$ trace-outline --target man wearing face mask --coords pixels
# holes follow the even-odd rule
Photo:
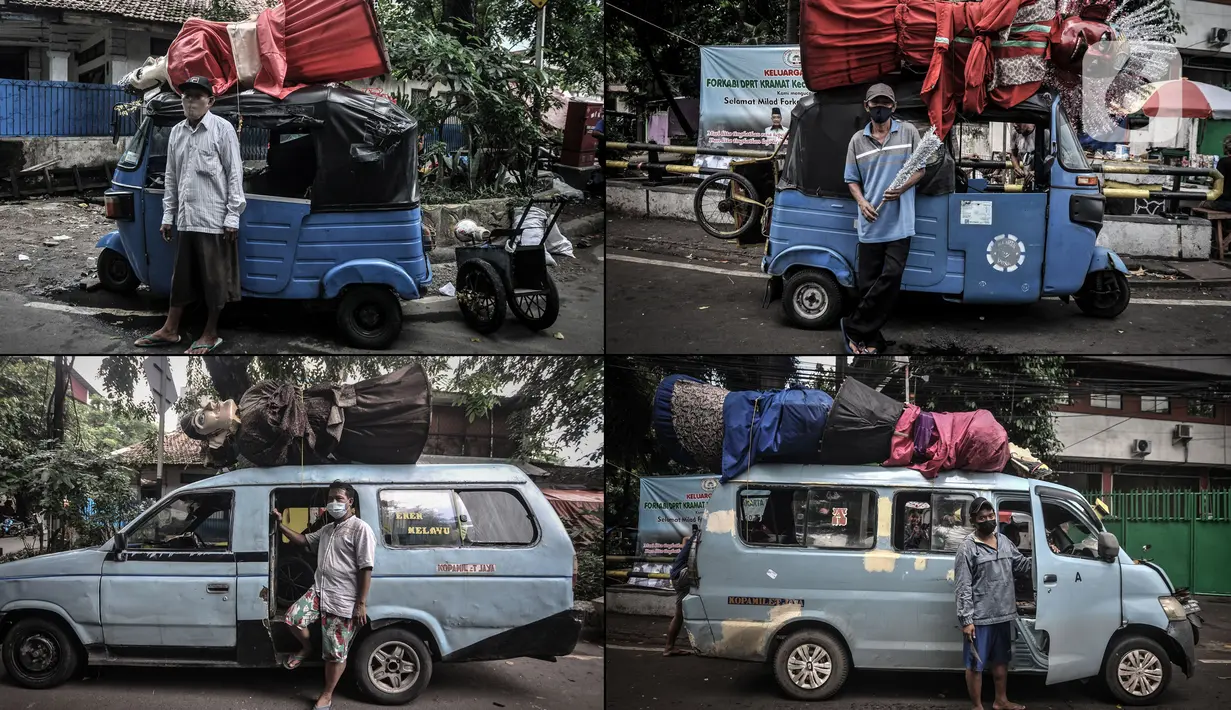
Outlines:
[[[180,322],[185,306],[202,299],[207,307],[207,322],[201,337],[185,353],[198,355],[212,352],[222,341],[218,334],[218,320],[226,303],[241,300],[237,237],[240,217],[247,204],[243,191],[243,163],[236,131],[226,120],[209,112],[215,101],[211,83],[206,77],[195,76],[180,85],[185,119],[173,128],[168,140],[161,233],[165,241],[171,242],[175,231],[177,244],[168,316],[162,328],[137,340],[136,347],[151,347],[180,343]]]
[[[956,554],[954,567],[957,612],[964,639],[964,653],[967,687],[974,710],[981,710],[982,672],[990,665],[995,685],[994,710],[1025,710],[1023,706],[1007,700],[1007,666],[1011,657],[1012,632],[1017,613],[1015,590],[1015,576],[1030,579],[1032,572],[1032,558],[1025,557],[1009,539],[997,531],[997,515],[989,500],[979,497],[969,507],[970,519],[975,525],[975,532],[961,542]]]
[[[875,84],[866,92],[865,107],[871,115],[871,121],[851,138],[846,157],[844,179],[859,208],[858,218],[857,284],[862,296],[853,315],[841,321],[845,349],[850,354],[876,354],[885,347],[881,329],[888,320],[899,293],[911,238],[915,233],[915,200],[914,185],[923,178],[925,171],[921,169],[912,174],[901,189],[887,189],[920,142],[919,132],[912,124],[891,119],[896,102],[893,90],[887,84]]]
[[[286,661],[285,668],[295,669],[311,654],[309,627],[319,619],[322,627],[322,654],[326,664],[324,689],[314,706],[319,710],[328,710],[332,703],[332,694],[346,666],[348,648],[357,630],[367,623],[366,604],[374,562],[375,536],[370,526],[354,514],[355,493],[344,483],[336,480],[329,489],[326,510],[333,522],[314,532],[303,535],[287,527],[282,521],[282,514],[274,508],[270,514],[278,520],[280,532],[294,544],[307,547],[317,553],[318,564],[314,584],[287,612],[284,619],[302,646],[302,650]]]

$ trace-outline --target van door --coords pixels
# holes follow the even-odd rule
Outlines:
[[[203,648],[210,657],[233,655],[236,642],[236,564],[231,542],[234,494],[231,490],[190,491],[169,500],[143,519],[127,536],[126,551],[109,553],[103,564],[100,594],[100,613],[105,643],[111,652],[136,656],[155,655],[163,657],[200,656]]]
[[[1037,611],[1036,628],[1047,633],[1049,638],[1047,683],[1052,684],[1095,676],[1099,673],[1108,641],[1121,624],[1121,585],[1118,561],[1106,562],[1097,558],[1097,535],[1101,529],[1087,502],[1075,492],[1057,487],[1036,484],[1032,486],[1034,559],[1036,567]]]

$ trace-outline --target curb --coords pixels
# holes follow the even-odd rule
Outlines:
[[[408,320],[430,322],[443,322],[462,319],[461,313],[455,298],[437,295],[438,296],[428,296],[415,300],[404,302],[402,306],[403,319]]]
[[[1157,288],[1231,288],[1231,280],[1212,280],[1178,279],[1174,280],[1152,279],[1135,280],[1130,278],[1129,282],[1130,286],[1139,286]]]

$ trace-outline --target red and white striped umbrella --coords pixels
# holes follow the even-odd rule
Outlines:
[[[1215,119],[1231,119],[1231,92],[1216,86],[1184,79],[1177,79],[1147,84],[1138,95],[1131,112],[1140,111],[1149,117],[1173,117]]]

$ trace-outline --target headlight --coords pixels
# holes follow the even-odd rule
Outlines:
[[[1183,621],[1187,619],[1186,613],[1183,604],[1175,598],[1171,596],[1159,597],[1159,601],[1168,619],[1172,621]]]

